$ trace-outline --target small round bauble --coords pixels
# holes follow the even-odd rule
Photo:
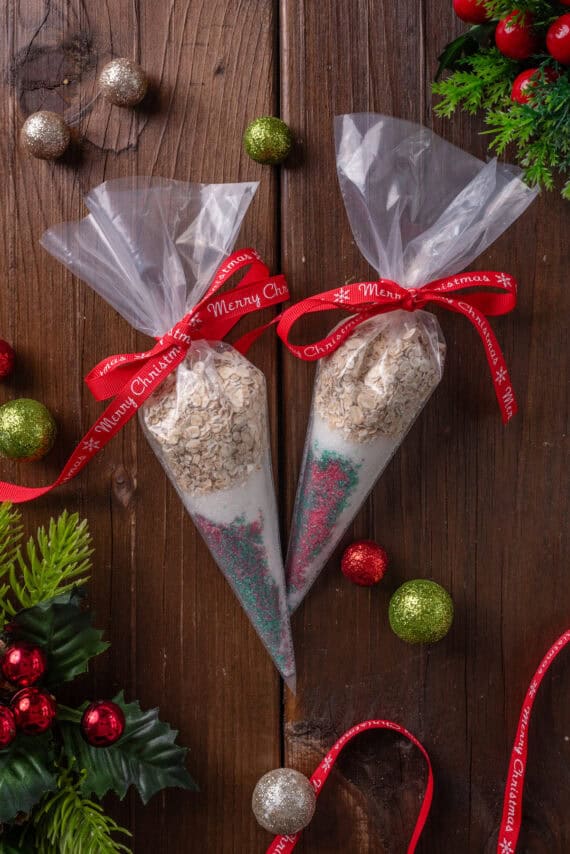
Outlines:
[[[538,38],[533,28],[533,18],[528,12],[522,17],[519,10],[515,10],[498,22],[495,33],[495,42],[497,47],[502,54],[512,59],[521,61],[527,59],[535,53],[539,46]]]
[[[262,164],[274,165],[283,161],[290,153],[293,143],[291,131],[285,122],[275,117],[259,117],[250,123],[245,132],[243,142],[246,153],[255,161]]]
[[[531,100],[532,94],[532,89],[540,82],[541,76],[540,68],[531,68],[522,72],[515,78],[511,92],[511,98],[515,103],[526,104]],[[551,68],[547,68],[544,73],[546,81],[550,83],[554,82],[559,76],[557,72]]]
[[[41,679],[46,670],[47,664],[46,655],[41,648],[22,641],[17,641],[7,647],[2,657],[0,666],[3,677],[9,682],[22,688],[31,686]]]
[[[0,750],[7,748],[12,743],[16,736],[17,732],[15,719],[12,710],[8,707],[4,705],[0,705]]]
[[[119,740],[123,734],[125,727],[125,714],[119,705],[111,701],[97,701],[90,704],[83,714],[81,722],[81,731],[84,738],[91,746],[99,748],[110,746]]]
[[[444,588],[432,580],[418,579],[404,583],[391,597],[389,608],[389,620],[391,628],[399,638],[409,643],[433,643],[442,639],[449,631],[453,622],[454,610],[452,598]]]
[[[15,353],[12,347],[5,341],[0,338],[0,380],[8,377],[13,372],[15,361]]]
[[[39,402],[31,399],[21,398],[6,403],[0,406],[0,455],[12,459],[22,461],[30,461],[39,459],[46,455],[52,448],[55,441],[57,429],[53,417],[47,408]]]
[[[310,823],[316,809],[316,797],[312,786],[307,777],[295,770],[287,768],[280,768],[266,773],[258,782],[252,795],[252,808],[256,819],[261,826],[272,833],[282,835],[291,835],[300,831]]]
[[[547,32],[546,41],[547,50],[553,58],[562,64],[570,65],[570,12],[560,17],[551,24]]]
[[[116,58],[105,65],[99,77],[99,87],[105,98],[114,105],[125,107],[134,107],[142,101],[148,91],[148,78],[143,68],[128,58]]]
[[[384,549],[372,540],[361,540],[353,543],[344,551],[341,562],[341,569],[344,575],[355,584],[363,586],[371,586],[377,583],[383,578],[388,566],[388,556]]]
[[[40,111],[30,115],[26,120],[22,128],[20,136],[21,144],[28,153],[37,158],[47,160],[58,159],[66,150],[70,141],[70,132],[68,126],[60,115],[51,111]]]
[[[489,16],[485,7],[483,0],[453,0],[453,8],[456,15],[462,20],[468,23],[476,24],[480,24],[489,20]]]
[[[44,733],[51,727],[56,715],[56,701],[47,691],[33,687],[21,689],[11,700],[11,707],[15,718],[17,729],[28,735],[34,735]]]

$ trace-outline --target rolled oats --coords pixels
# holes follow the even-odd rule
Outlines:
[[[409,318],[403,323],[395,317],[381,317],[368,320],[355,329],[347,340],[336,351],[321,361],[315,385],[315,402],[317,411],[330,427],[337,430],[349,441],[370,442],[379,436],[398,437],[404,434],[441,378],[444,345],[434,341],[421,319]]]
[[[152,441],[156,443],[180,490],[191,495],[202,495],[231,488],[247,480],[250,474],[261,467],[263,455],[267,447],[267,410],[265,380],[261,372],[233,348],[222,343],[209,345],[199,341],[191,348],[185,361],[156,390],[143,407],[142,419]]]

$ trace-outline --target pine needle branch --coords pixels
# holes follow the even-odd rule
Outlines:
[[[65,512],[56,520],[51,519],[47,531],[43,526],[37,531],[36,543],[32,538],[27,542],[24,555],[21,544],[22,531],[20,515],[8,505],[0,505],[0,581],[5,578],[8,582],[0,585],[0,622],[4,622],[23,608],[30,608],[86,582],[91,565],[91,539],[86,520],[80,521],[78,515]]]
[[[33,827],[36,847],[38,854],[114,854],[130,854],[131,849],[124,844],[115,840],[113,836],[119,834],[126,836],[131,836],[130,832],[116,823],[112,818],[106,815],[100,805],[82,796],[79,791],[81,779],[68,767],[61,771],[58,783],[58,792],[48,795],[33,816]]]
[[[9,610],[9,598],[11,591],[11,584],[5,583],[5,579],[9,578],[18,554],[23,532],[21,514],[8,503],[2,503],[0,507],[0,626],[4,623]]]
[[[477,53],[462,60],[459,68],[446,78],[433,84],[433,92],[441,98],[435,109],[436,114],[443,117],[450,117],[459,107],[470,114],[474,114],[483,107],[488,108],[499,104],[508,98],[512,84],[513,71],[515,63],[502,55],[495,47]]]

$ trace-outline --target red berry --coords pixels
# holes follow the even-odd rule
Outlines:
[[[120,706],[111,701],[96,701],[89,705],[83,715],[81,723],[82,734],[86,741],[93,747],[107,747],[115,743],[122,736],[125,726],[125,716]]]
[[[453,8],[456,15],[462,20],[468,23],[479,24],[486,22],[489,18],[488,14],[482,0],[453,0]]]
[[[15,362],[15,353],[12,347],[4,340],[0,339],[0,379],[3,379],[7,377],[12,373]]]
[[[35,735],[47,731],[51,726],[56,714],[56,704],[54,699],[48,692],[33,687],[23,689],[12,697],[11,706],[16,722],[17,728],[27,735]]]
[[[15,738],[17,733],[14,715],[11,709],[4,705],[0,705],[0,750],[7,748]]]
[[[553,22],[547,31],[546,42],[547,49],[551,56],[559,62],[566,65],[570,65],[570,12],[563,15]]]
[[[527,104],[531,100],[532,94],[532,90],[540,81],[540,72],[538,68],[533,68],[522,72],[515,78],[512,89],[511,95],[511,99],[516,102],[522,104]],[[560,76],[553,68],[546,68],[545,73],[546,81],[553,82]]]
[[[46,670],[46,656],[42,649],[26,642],[18,641],[9,646],[2,657],[1,666],[2,674],[6,680],[20,687],[27,687],[37,682],[44,674]]]
[[[527,12],[523,17],[518,10],[514,11],[498,22],[495,33],[495,43],[500,52],[510,58],[517,60],[524,60],[531,56],[537,49],[539,45],[537,36],[532,26],[532,16]]]

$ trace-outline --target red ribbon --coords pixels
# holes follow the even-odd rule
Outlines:
[[[474,326],[483,343],[503,421],[507,423],[517,412],[517,404],[506,364],[500,346],[485,317],[503,315],[513,310],[516,304],[517,286],[513,277],[504,273],[492,272],[468,272],[453,277],[438,279],[419,288],[404,288],[388,279],[350,284],[306,299],[284,310],[277,327],[278,334],[292,353],[305,361],[317,360],[334,352],[348,337],[355,327],[371,317],[396,310],[417,311],[432,302],[452,311],[464,315]],[[359,310],[326,337],[312,344],[297,346],[290,343],[288,334],[296,321],[305,314],[341,308],[350,311],[355,307]],[[468,289],[484,289],[483,292],[465,294],[460,297],[448,294]]]
[[[172,329],[159,339],[151,350],[140,353],[115,355],[103,360],[84,378],[95,399],[103,400],[113,397],[112,401],[75,448],[56,481],[47,486],[35,488],[0,482],[0,501],[19,503],[33,500],[75,477],[87,464],[134,415],[152,393],[184,359],[193,339],[221,340],[244,315],[289,300],[288,284],[283,276],[270,277],[268,268],[253,249],[246,249],[231,254],[219,268],[203,299],[186,314]],[[222,295],[217,293],[233,275],[246,267],[250,268],[241,281]],[[239,340],[234,346],[243,353],[261,332],[257,331]]]
[[[560,636],[544,656],[531,681],[523,702],[510,760],[506,784],[501,823],[497,843],[497,854],[515,854],[522,822],[523,796],[528,754],[528,736],[532,711],[536,696],[544,677],[559,654],[570,642],[570,628]],[[343,735],[324,758],[311,777],[311,782],[318,797],[340,753],[346,744],[362,732],[372,729],[390,729],[410,740],[422,752],[428,767],[428,779],[420,811],[413,835],[408,847],[408,854],[413,854],[419,841],[428,817],[433,796],[434,784],[432,768],[429,756],[422,744],[406,729],[393,722],[381,720],[370,720],[357,725]],[[288,854],[294,850],[302,834],[291,836],[276,836],[265,854]]]
[[[507,778],[502,817],[497,846],[497,854],[512,854],[516,851],[522,820],[523,794],[528,752],[528,735],[532,710],[538,689],[546,673],[557,656],[570,642],[570,629],[562,634],[545,655],[534,675],[524,699],[510,760]]]
[[[429,756],[426,750],[416,737],[403,727],[394,722],[383,720],[369,720],[355,726],[342,735],[325,757],[315,771],[310,779],[316,795],[318,797],[342,749],[355,737],[366,731],[374,729],[385,729],[394,731],[406,738],[420,750],[426,761],[428,769],[428,776],[427,783],[419,814],[413,834],[407,850],[408,854],[413,854],[421,836],[430,811],[433,795],[434,783],[432,767]],[[298,833],[293,836],[276,836],[267,850],[266,854],[289,854],[296,846],[302,833]]]

